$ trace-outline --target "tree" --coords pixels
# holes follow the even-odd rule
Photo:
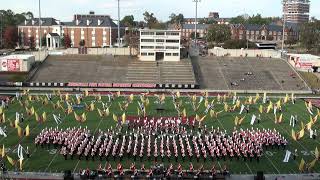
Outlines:
[[[307,23],[303,24],[300,29],[300,41],[301,45],[309,51],[313,49],[319,49],[320,47],[320,21],[314,21],[316,22]]]
[[[35,47],[35,40],[34,36],[30,36],[32,37],[29,37],[28,41],[29,49],[33,50]]]
[[[287,41],[286,39],[284,43],[285,43],[287,46],[288,44],[290,49],[292,45],[297,43],[297,41],[293,36],[289,35],[287,39]]]
[[[132,28],[136,26],[136,24],[134,20],[134,16],[132,15],[128,15],[124,17],[120,22],[126,26],[130,28]]]
[[[203,18],[199,20],[199,24],[217,24],[217,21],[211,18]]]
[[[143,15],[144,16],[144,20],[147,24],[148,28],[150,29],[154,28],[155,25],[158,24],[158,21],[156,17],[154,17],[154,13],[150,13],[146,11]]]
[[[85,45],[85,40],[80,40],[79,45],[79,46],[84,47]]]
[[[70,48],[71,46],[71,39],[67,33],[66,35],[64,35],[63,39],[64,37],[64,47],[66,48]]]
[[[242,16],[236,16],[238,17],[231,18],[230,23],[233,24],[245,24],[246,23],[246,19]]]
[[[231,38],[231,34],[230,27],[227,25],[220,25],[214,24],[216,25],[210,25],[208,32],[206,36],[206,40],[210,43],[214,43],[213,42],[217,43],[221,43],[225,41],[230,39]]]
[[[191,40],[192,39],[195,39],[195,32],[192,32],[190,35]],[[197,37],[198,40],[200,36],[200,35],[197,31],[197,35],[196,33]]]
[[[6,48],[11,48],[9,49],[15,48],[18,41],[19,40],[17,28],[13,26],[10,26],[6,28],[4,34],[4,44]]]
[[[238,16],[231,19],[230,22],[232,24],[254,24],[259,25],[270,24],[272,22],[272,18],[270,17],[264,18],[260,15],[262,14],[256,14],[258,15],[254,15],[247,17],[249,18],[245,18],[245,16],[243,15]]]
[[[184,23],[184,15],[180,13],[181,14],[175,15],[177,14],[173,13],[169,16],[169,23],[177,25],[180,25]]]

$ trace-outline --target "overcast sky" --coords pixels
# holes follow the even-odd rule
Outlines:
[[[281,16],[282,7],[281,0],[202,0],[199,4],[199,17],[207,17],[210,11],[215,11],[220,13],[220,17],[231,17],[246,13],[250,15],[258,13],[262,14],[264,16]],[[92,10],[97,14],[106,14],[111,15],[112,18],[117,18],[117,0],[41,0],[42,17],[53,17],[65,21],[71,21],[74,14],[85,14]],[[185,17],[194,17],[195,11],[195,3],[191,0],[120,0],[121,5],[121,18],[125,15],[134,15],[136,20],[143,20],[143,13],[146,11],[153,12],[157,18],[163,21],[166,21],[171,13],[183,13]],[[29,11],[33,12],[35,16],[38,16],[38,0],[0,0],[0,9],[11,9],[16,12],[20,12]],[[310,16],[314,16],[320,20],[320,0],[311,0],[311,9]]]

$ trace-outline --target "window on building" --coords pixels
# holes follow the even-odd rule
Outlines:
[[[154,42],[154,39],[141,39],[141,42]]]
[[[175,46],[166,46],[166,49],[179,49],[179,47]]]
[[[170,39],[166,40],[166,43],[179,43],[179,40],[173,40]]]
[[[163,43],[164,41],[164,39],[156,39],[156,42],[159,43]]]
[[[154,46],[141,46],[141,49],[154,49]]]
[[[156,32],[156,35],[159,35],[164,36],[165,34],[165,32]]]
[[[144,35],[149,36],[147,35],[151,36],[149,35],[154,35],[154,32],[141,32],[141,35]]]
[[[164,49],[164,46],[156,46],[156,49]]]
[[[179,36],[179,33],[177,32],[167,32],[166,35],[169,36]]]
[[[169,53],[165,53],[166,56],[171,56],[173,54]]]
[[[147,56],[149,54],[147,53],[141,53],[141,56]]]
[[[179,53],[174,53],[171,55],[175,56],[179,56]]]
[[[156,54],[152,53],[148,53],[148,56],[154,56]]]

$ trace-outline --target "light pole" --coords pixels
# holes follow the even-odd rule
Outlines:
[[[118,42],[117,40],[118,44],[118,47],[120,47],[120,0],[118,0]]]
[[[42,39],[41,24],[41,0],[39,0],[39,32],[38,30],[39,34],[38,32],[39,36],[38,35],[39,43],[39,62],[41,60],[40,56],[41,56],[42,43]]]
[[[193,0],[193,3],[194,1],[196,5],[195,16],[195,33],[194,34],[196,46],[197,46],[197,22],[198,8],[198,2],[201,2],[201,0]]]
[[[282,39],[282,49],[281,47],[282,50],[282,54],[284,50],[285,33],[286,19],[286,11],[284,11],[283,14],[283,24]],[[286,1],[283,1],[283,5],[285,9],[286,7]]]

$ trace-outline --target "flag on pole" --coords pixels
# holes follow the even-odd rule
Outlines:
[[[122,123],[125,124],[126,120],[126,115],[127,114],[123,113],[122,118]]]
[[[315,155],[316,159],[319,159],[320,155],[319,157],[319,152],[317,146],[315,150]]]
[[[30,129],[28,124],[25,129],[25,135],[28,137],[30,134]]]
[[[5,154],[5,148],[4,143],[1,151],[1,157],[4,158]]]
[[[234,120],[235,127],[236,126],[238,126],[239,120],[238,116],[236,116]]]
[[[292,134],[291,132],[292,138],[296,141],[297,141],[297,137],[295,132],[293,128],[292,130]]]
[[[117,122],[118,122],[118,118],[114,113],[113,115],[113,120]]]
[[[300,163],[299,165],[299,169],[302,173],[304,170],[305,162],[303,158],[302,158]]]
[[[47,119],[47,115],[46,112],[43,112],[42,116],[42,120],[44,123]]]
[[[15,164],[14,160],[10,157],[7,155],[7,159],[12,166],[16,165]]]
[[[316,162],[317,162],[318,159],[315,159],[309,163],[308,166],[308,171],[309,171],[314,167]]]
[[[253,114],[250,124],[253,125],[256,119],[256,116],[254,115]]]

